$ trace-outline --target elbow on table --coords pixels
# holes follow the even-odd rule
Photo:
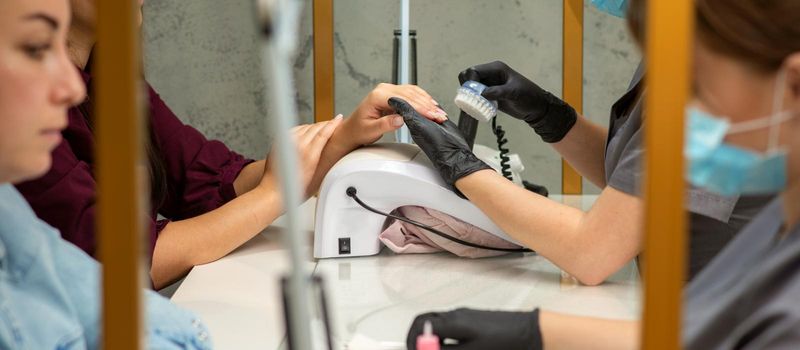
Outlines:
[[[591,273],[584,273],[580,274],[572,275],[574,277],[582,284],[588,286],[597,286],[602,284],[611,274],[606,274],[590,272]]]
[[[610,277],[625,266],[625,263],[618,263],[614,261],[604,261],[598,264],[596,260],[584,259],[584,261],[579,263],[577,268],[565,271],[577,279],[582,284],[588,286],[597,286],[605,282]]]

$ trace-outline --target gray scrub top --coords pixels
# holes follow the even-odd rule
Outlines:
[[[692,188],[687,191],[687,209],[690,213],[690,259],[687,273],[690,280],[734,237],[737,232],[769,202],[770,197],[724,197],[698,189]],[[643,146],[644,130],[642,116],[644,93],[643,79],[645,66],[641,63],[626,93],[612,107],[605,158],[605,176],[607,185],[622,192],[638,196],[644,173],[641,162],[644,156]]]
[[[800,349],[800,226],[795,227],[785,236],[780,235],[783,218],[783,198],[778,198],[741,231],[737,236],[688,286],[684,294],[683,345],[687,349]]]

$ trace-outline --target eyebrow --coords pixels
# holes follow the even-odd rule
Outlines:
[[[46,14],[42,13],[34,13],[23,18],[26,20],[40,20],[46,22],[53,30],[58,29],[59,25],[58,21],[54,18]]]

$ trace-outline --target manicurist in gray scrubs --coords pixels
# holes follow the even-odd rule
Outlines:
[[[759,211],[763,209],[773,196],[760,194],[746,196],[717,194],[700,188],[692,187],[687,192],[687,210],[690,214],[689,259],[687,275],[689,279],[693,278]],[[644,174],[642,161],[644,156],[643,141],[645,131],[643,126],[644,74],[645,67],[642,63],[637,70],[627,91],[612,107],[604,164],[606,185],[630,195],[639,196]]]
[[[463,157],[456,151],[451,159],[436,146],[426,149],[424,144],[417,142],[439,167],[445,181],[455,187],[514,239],[537,252],[586,285],[598,285],[639,255],[643,245],[642,225],[644,204],[639,192],[642,183],[643,133],[644,63],[639,67],[626,93],[613,105],[608,128],[595,124],[568,105],[504,63],[497,61],[467,68],[459,77],[461,83],[472,80],[488,86],[481,95],[497,102],[499,109],[509,116],[524,122],[545,142],[549,144],[585,178],[603,189],[592,208],[586,212],[532,193],[516,186],[499,175],[490,171],[473,157]],[[723,196],[692,188],[687,195],[687,208],[691,215],[689,279],[702,269],[767,202],[768,198],[741,198],[737,196]],[[609,5],[594,1],[598,8],[618,15]]]
[[[693,99],[686,112],[687,133],[684,147],[688,167],[687,177],[690,183],[710,198],[749,198],[753,195],[772,199],[685,288],[682,332],[683,348],[691,349],[800,349],[800,169],[800,2],[793,0],[695,0],[697,15]],[[455,340],[459,343],[449,350],[570,348],[613,349],[633,349],[638,347],[639,322],[607,320],[566,315],[544,310],[507,312],[459,309],[420,315],[412,324],[408,339],[409,349],[415,349],[413,340],[421,333],[423,324],[430,320],[439,338]],[[418,144],[444,137],[414,112],[404,115]],[[629,17],[633,31],[641,43],[645,0],[632,0]],[[456,187],[469,197],[472,178],[489,175],[487,171],[478,171],[456,182]],[[455,143],[437,142],[450,154]],[[626,133],[625,121],[616,133]],[[720,213],[705,213],[709,218]],[[614,186],[613,174],[608,185]],[[433,163],[445,164],[440,158]],[[461,164],[464,169],[474,165]]]

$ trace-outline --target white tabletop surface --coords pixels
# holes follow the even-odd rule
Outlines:
[[[446,253],[417,255],[396,255],[384,248],[381,254],[369,257],[309,260],[307,267],[324,278],[333,320],[335,348],[341,349],[357,335],[383,342],[399,344],[404,341],[408,328],[415,315],[432,310],[446,310],[458,307],[511,310],[530,310],[536,307],[573,314],[623,319],[639,318],[640,303],[639,274],[633,262],[600,286],[588,287],[578,285],[547,260],[534,254],[514,254],[501,257],[475,260],[459,258]],[[285,341],[279,280],[287,268],[287,253],[280,245],[281,221],[227,256],[213,263],[195,267],[186,278],[171,300],[198,314],[210,329],[215,346],[219,349],[280,349]],[[550,196],[554,200],[587,210],[597,196]],[[314,202],[309,200],[302,208],[309,219],[305,230],[312,235]]]

